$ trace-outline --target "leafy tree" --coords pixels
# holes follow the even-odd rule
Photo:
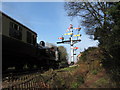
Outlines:
[[[60,59],[59,57],[60,65],[60,67],[64,67],[64,66],[68,65],[68,61],[66,60],[68,60],[68,56],[66,48],[63,46],[58,46],[59,54]]]
[[[94,35],[94,39],[99,41],[99,47],[101,47],[104,51],[105,59],[104,57],[103,62],[104,66],[109,73],[111,73],[112,76],[111,76],[117,83],[119,87],[120,77],[120,54],[119,56],[120,48],[120,17],[119,19],[120,13],[120,2],[116,2],[112,3],[108,2],[81,2],[70,2],[65,4],[65,8],[68,14],[68,16],[79,16],[81,17],[83,21],[82,20],[82,25],[86,27],[86,33],[90,35]]]
[[[114,71],[114,76],[113,76],[115,80],[119,82],[120,80],[119,76],[120,78],[120,65],[119,67],[120,63],[120,54],[119,56],[120,48],[120,17],[119,19],[120,13],[120,1],[119,3],[115,3],[114,6],[112,6],[110,10],[107,12],[112,16],[110,18],[112,19],[113,23],[109,25],[113,26],[112,27],[110,31],[110,34],[108,34],[108,38],[105,39],[107,39],[107,43],[104,45],[106,50],[107,50],[110,55],[111,59],[110,60],[112,61],[108,61],[112,63],[112,65],[110,67],[112,68],[111,71]]]

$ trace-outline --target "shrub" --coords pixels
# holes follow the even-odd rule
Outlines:
[[[98,71],[96,69],[92,71],[92,74],[97,75]]]

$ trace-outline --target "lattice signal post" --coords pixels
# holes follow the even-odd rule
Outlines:
[[[71,32],[69,33],[63,34],[66,35],[70,35],[69,39],[68,40],[64,40],[64,36],[62,34],[62,37],[57,38],[63,40],[61,42],[57,42],[57,44],[70,44],[71,54],[70,61],[71,59],[70,64],[74,64],[74,56],[75,54],[74,53],[76,49],[77,51],[78,47],[74,47],[74,43],[75,44],[81,41],[80,36],[81,36],[80,31],[81,28],[73,28],[73,26],[71,23],[69,27],[67,30],[67,32]],[[77,35],[74,35],[73,31],[74,29],[77,30]],[[73,39],[73,37],[77,37],[77,39]]]

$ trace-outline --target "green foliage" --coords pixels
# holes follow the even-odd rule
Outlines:
[[[97,53],[96,52],[99,52],[99,49],[97,47],[90,47],[83,52],[81,53],[82,55],[80,58],[80,60],[85,62],[85,61],[88,61],[92,59],[92,56]],[[91,52],[93,55],[90,55]],[[89,54],[90,56],[88,57]],[[94,59],[94,56],[93,59]],[[90,59],[91,58],[91,59]]]
[[[118,85],[119,88],[120,76],[120,54],[119,56],[120,48],[120,17],[119,19],[120,13],[120,2],[116,3],[115,2],[114,7],[113,5],[109,11],[109,15],[111,16],[111,20],[113,21],[112,25],[111,23],[108,24],[112,26],[112,27],[109,34],[108,33],[108,37],[104,38],[106,39],[108,43],[105,43],[103,46],[101,43],[101,47],[104,47],[106,51],[106,52],[108,55],[109,56],[105,58],[108,60],[104,60],[104,66],[112,76],[111,75],[112,80],[114,80]],[[103,44],[105,41],[106,40],[103,40]],[[113,71],[115,72],[110,72]],[[109,65],[106,65],[107,64]]]
[[[79,75],[78,77],[77,75],[77,81],[79,84],[80,85],[84,83],[84,78],[83,77]]]
[[[63,46],[59,46],[58,48],[60,55],[60,60],[64,61],[65,60],[66,62],[68,54],[67,53],[66,48]]]
[[[60,64],[59,62],[60,67],[66,67],[68,64],[67,59],[68,61],[68,56],[66,48],[64,46],[60,46],[58,47],[59,53],[59,58]]]
[[[68,67],[60,69],[60,70],[65,71],[73,71],[79,67],[77,66],[70,66],[72,67]]]
[[[76,75],[76,80],[71,84],[71,88],[77,88],[84,83],[84,78],[82,76],[78,75]]]
[[[97,75],[98,71],[96,69],[92,71],[92,74]]]
[[[72,83],[72,84],[71,88],[78,88],[79,84],[76,82]]]
[[[103,77],[99,79],[95,82],[96,87],[97,86],[98,87],[103,87],[110,88],[111,86],[110,87],[110,82],[108,78],[104,77]],[[112,83],[111,82],[111,84],[112,84]]]
[[[116,52],[116,50],[120,48],[120,17],[119,19],[120,13],[120,7],[119,9],[120,5],[120,1],[119,3],[116,3],[113,5],[112,6],[108,11],[108,16],[111,21],[107,22],[103,22],[106,23],[101,27],[97,27],[94,34],[95,38],[95,39],[99,40],[100,43],[99,44],[100,47],[104,48],[104,49],[112,54],[118,55],[114,53]]]
[[[87,34],[92,35],[94,35],[94,40],[98,40],[99,42],[99,46],[105,54],[101,55],[105,57],[101,59],[104,67],[111,76],[112,80],[119,84],[118,85],[119,87],[120,77],[120,54],[119,56],[120,48],[120,2],[113,2],[115,3],[107,2],[95,2],[97,3],[89,2],[69,2],[71,3],[66,3],[65,8],[68,14],[68,16],[79,16],[83,18],[82,25],[86,27],[86,30]],[[87,50],[86,50],[80,58],[80,60],[86,61],[90,61],[92,58],[88,50],[91,50],[89,49]],[[94,53],[93,51],[92,53]],[[95,57],[95,54],[94,55]],[[115,72],[112,72],[113,71]]]

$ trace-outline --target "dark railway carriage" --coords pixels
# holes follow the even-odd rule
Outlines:
[[[5,14],[0,12],[2,15],[2,34],[0,34],[2,37],[2,67],[3,71],[5,71],[10,67],[15,67],[16,70],[22,70],[24,66],[24,65],[28,65],[31,69],[35,65],[39,68],[43,67],[44,68],[56,67],[58,59],[58,52],[57,48],[51,48],[45,47],[45,45],[44,41],[41,41],[40,44],[37,44],[36,40],[37,38],[37,34],[25,26],[15,20],[11,18]]]
[[[2,13],[2,61],[3,69],[7,69],[6,68],[14,65],[19,66],[23,64],[29,62],[27,61],[32,62],[31,60],[36,59],[37,57],[37,47],[36,49],[37,45],[36,41],[37,35],[37,34],[28,28],[21,24],[15,20],[6,15],[7,14]]]

